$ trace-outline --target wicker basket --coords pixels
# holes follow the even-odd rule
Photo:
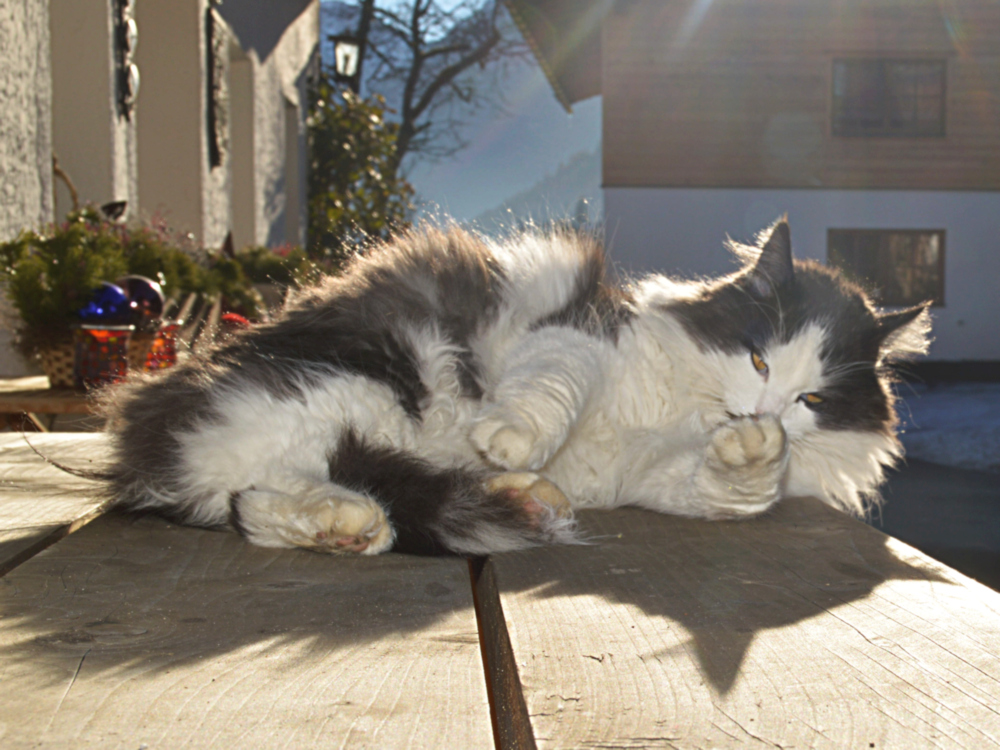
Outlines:
[[[128,366],[130,372],[143,372],[146,368],[147,358],[154,343],[157,337],[156,333],[136,331],[131,336],[128,345]]]
[[[48,377],[52,387],[74,387],[75,383],[74,369],[75,351],[73,343],[69,342],[42,349],[39,353],[42,369]]]

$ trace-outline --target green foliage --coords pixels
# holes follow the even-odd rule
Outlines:
[[[41,339],[62,340],[70,338],[68,324],[77,318],[77,310],[87,302],[92,292],[104,280],[117,278],[128,273],[128,266],[120,239],[113,233],[101,231],[83,213],[74,217],[50,236],[45,237],[33,232],[23,232],[17,239],[0,245],[0,257],[7,295],[20,315],[23,326],[21,338],[29,349],[36,349],[35,342],[42,343]]]
[[[286,287],[304,284],[316,273],[317,267],[302,248],[289,245],[285,245],[275,249],[259,246],[248,247],[238,252],[236,258],[247,278],[254,283],[275,283]]]
[[[397,173],[396,147],[399,125],[385,120],[385,101],[380,95],[363,99],[349,91],[340,90],[327,73],[313,87],[308,127],[309,149],[309,257],[337,266],[372,238],[384,238],[391,232],[405,225],[412,210],[413,187]]]
[[[194,291],[212,297],[222,294],[226,307],[252,318],[259,314],[260,302],[238,261],[226,258],[216,258],[194,248],[185,248],[162,228],[141,227],[129,228],[102,220],[95,210],[89,208],[71,214],[63,224],[50,227],[45,233],[23,232],[15,240],[0,244],[0,278],[7,296],[19,315],[18,345],[25,354],[32,355],[42,347],[70,340],[71,325],[79,320],[78,313],[103,281],[113,281],[127,274],[137,274],[159,281],[167,297],[180,297]]]

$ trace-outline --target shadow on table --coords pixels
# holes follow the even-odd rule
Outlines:
[[[87,660],[87,668],[158,673],[240,652],[242,660],[280,656],[303,660],[358,659],[377,669],[380,652],[418,647],[429,657],[479,645],[470,615],[470,576],[464,561],[388,554],[375,558],[337,558],[296,550],[272,550],[251,546],[235,535],[174,526],[157,519],[106,516],[0,579],[0,653],[8,663],[51,664],[53,682],[67,679],[66,671]],[[534,597],[591,596],[639,607],[646,614],[679,623],[687,630],[704,675],[720,693],[732,688],[751,642],[760,632],[783,627],[864,598],[886,580],[949,580],[932,569],[907,563],[887,547],[888,538],[808,498],[786,501],[767,517],[741,522],[705,522],[628,509],[580,514],[593,545],[537,549],[496,558],[501,590],[531,590]]]
[[[337,659],[371,659],[371,669],[377,669],[380,652],[409,648],[413,638],[421,640],[420,651],[427,654],[465,648],[479,649],[466,561],[389,554],[373,558],[340,558],[298,550],[275,550],[251,546],[237,535],[175,526],[158,519],[109,515],[97,520],[0,579],[0,654],[5,662],[53,666],[52,680],[64,681],[66,665],[87,662],[87,668],[160,673],[240,651],[246,661],[279,656],[286,660],[320,661],[339,651]]]
[[[892,540],[808,497],[786,500],[766,517],[737,522],[711,522],[665,516],[637,509],[581,513],[581,521],[594,540],[594,546],[538,550],[501,556],[494,560],[500,591],[528,591],[534,598],[595,596],[640,608],[643,613],[679,624],[687,631],[701,671],[718,692],[725,693],[733,687],[751,642],[762,632],[788,626],[867,598],[878,585],[890,580],[949,580],[933,567],[918,567],[900,558],[889,546]],[[564,624],[568,631],[589,626],[583,621]]]

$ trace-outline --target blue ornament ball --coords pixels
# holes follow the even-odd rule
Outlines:
[[[102,282],[101,286],[93,292],[91,298],[85,306],[79,310],[79,314],[84,322],[106,325],[124,325],[129,323],[133,315],[133,303],[122,288],[109,282]]]

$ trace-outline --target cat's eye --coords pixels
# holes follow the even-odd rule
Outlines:
[[[815,406],[824,402],[824,399],[816,393],[807,393],[800,395],[798,400],[809,406]]]
[[[753,350],[751,354],[752,363],[756,370],[763,375],[768,374],[768,366],[760,356]]]

